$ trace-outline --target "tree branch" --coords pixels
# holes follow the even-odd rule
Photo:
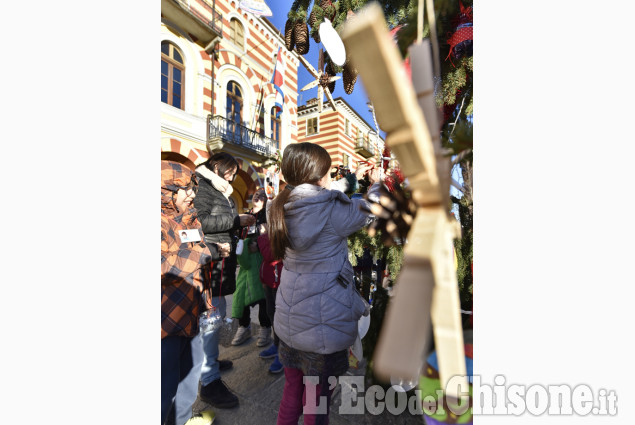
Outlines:
[[[467,149],[457,154],[454,160],[452,160],[451,165],[453,167],[461,162],[468,154],[472,152],[472,151],[471,147],[470,149]]]
[[[461,193],[465,194],[465,190],[455,179],[451,178],[451,182],[450,180],[451,185],[461,192]]]
[[[453,128],[449,136],[447,137],[449,138],[451,137],[456,127],[456,125],[460,116],[460,114],[464,105],[465,97],[466,96],[464,96],[458,113],[454,123],[452,124]]]

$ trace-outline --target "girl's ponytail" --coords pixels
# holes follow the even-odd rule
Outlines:
[[[284,257],[286,249],[290,244],[289,238],[284,215],[284,205],[287,201],[291,193],[291,190],[285,189],[278,194],[271,202],[268,219],[269,235],[272,253],[274,260],[280,260]]]

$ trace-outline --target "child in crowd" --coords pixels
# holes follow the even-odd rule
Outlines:
[[[245,247],[242,252],[237,258],[240,266],[236,280],[236,290],[233,296],[232,303],[232,318],[239,318],[240,325],[235,337],[232,341],[232,345],[238,345],[243,343],[249,336],[246,331],[249,331],[249,322],[250,306],[262,304],[259,308],[259,319],[261,326],[261,333],[265,332],[271,334],[271,323],[266,313],[265,301],[265,295],[262,284],[260,280],[259,272],[262,261],[262,256],[259,252],[257,242],[255,237],[249,237],[244,240]],[[247,315],[247,323],[244,322]],[[267,335],[268,341],[270,341],[269,335]],[[259,340],[258,345],[262,346]]]
[[[265,294],[267,315],[272,323],[274,322],[276,293],[279,285],[283,264],[281,260],[275,260],[272,255],[269,237],[267,232],[266,225],[262,225],[260,235],[257,240],[258,246],[263,259],[260,269],[260,278],[263,284]],[[275,374],[282,372],[283,367],[279,360],[278,353],[279,340],[275,332],[275,327],[273,333],[273,344],[267,349],[261,352],[259,356],[264,359],[275,358],[269,368],[269,372]]]
[[[261,225],[266,224],[266,211],[267,197],[264,189],[260,188],[254,194],[252,198],[252,207],[249,212],[255,219],[255,223],[243,229],[244,248],[243,255],[239,256],[240,269],[238,273],[236,290],[232,302],[232,317],[239,319],[239,326],[232,341],[232,345],[240,345],[251,337],[250,319],[250,308],[259,305],[259,311],[258,317],[260,326],[257,346],[262,347],[268,345],[271,341],[271,328],[272,324],[267,314],[265,297],[258,272],[263,258],[258,251],[257,239]],[[248,290],[250,284],[254,285],[252,289]]]
[[[328,409],[332,392],[329,388],[328,377],[341,375],[349,368],[347,351],[357,338],[357,324],[360,317],[369,314],[369,306],[356,291],[353,279],[353,269],[348,259],[347,237],[365,225],[369,212],[369,203],[364,199],[351,199],[339,190],[331,190],[331,158],[325,149],[315,143],[292,143],[284,149],[281,171],[287,184],[285,188],[272,202],[268,216],[269,234],[273,258],[285,260],[276,297],[274,323],[274,328],[279,339],[278,356],[284,366],[285,384],[277,420],[278,425],[297,424],[306,402],[304,424],[328,423]],[[378,199],[382,168],[378,167],[369,174],[371,185],[368,192],[369,197]],[[306,375],[319,377],[314,399],[309,399],[303,379]],[[327,402],[327,414],[318,414],[316,408],[324,395]],[[371,168],[360,167],[358,177]]]

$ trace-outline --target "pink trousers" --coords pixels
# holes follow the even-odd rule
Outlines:
[[[282,399],[280,405],[276,425],[297,425],[300,417],[303,413],[304,406],[307,405],[306,399],[307,393],[306,388],[303,382],[303,372],[299,369],[284,367],[285,378],[285,382]],[[318,384],[315,393],[315,401],[310,402],[306,408],[304,416],[304,425],[328,425],[329,421],[328,414],[328,410],[333,390],[329,390],[326,396],[326,414],[315,414],[316,408],[319,405],[321,386],[322,385]],[[325,404],[323,399],[322,404]]]

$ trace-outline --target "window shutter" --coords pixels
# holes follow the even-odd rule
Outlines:
[[[244,49],[244,29],[241,23],[237,21],[236,22],[236,45],[240,47],[242,49]]]

